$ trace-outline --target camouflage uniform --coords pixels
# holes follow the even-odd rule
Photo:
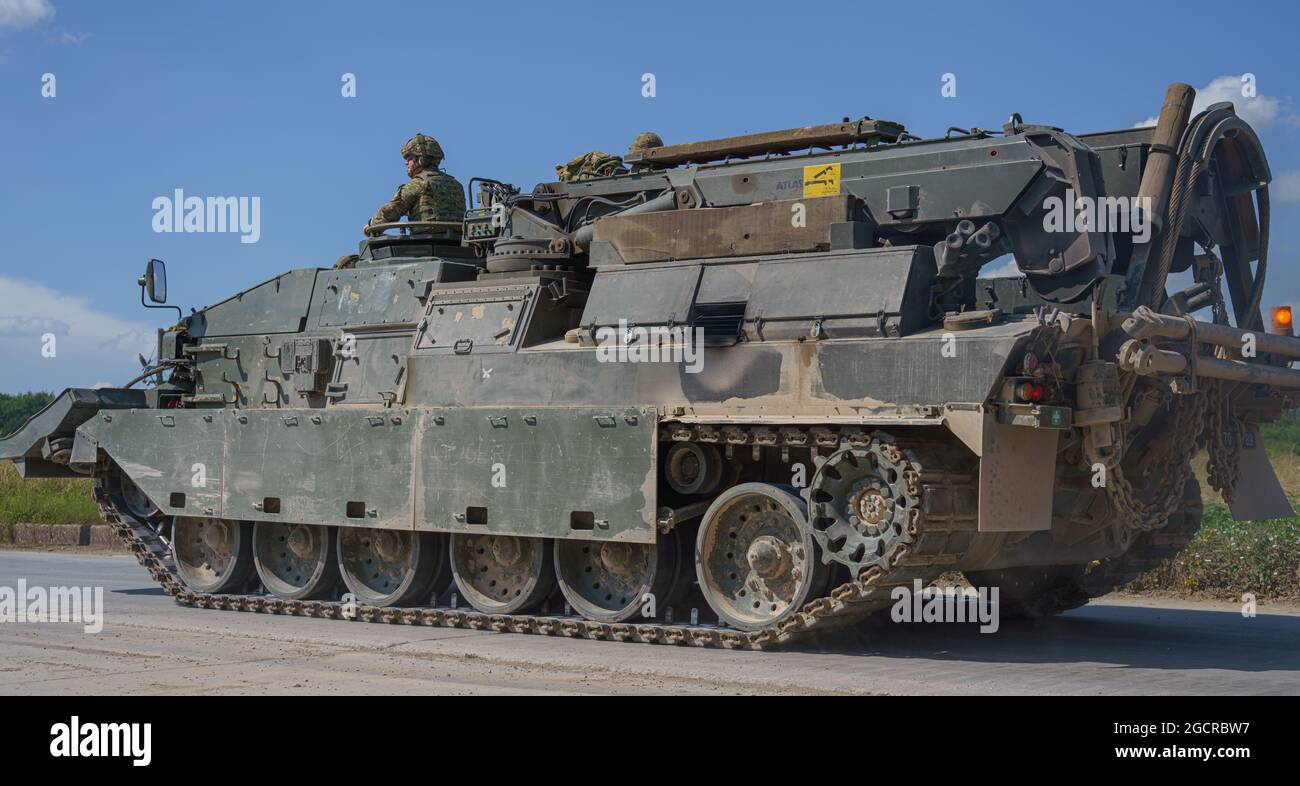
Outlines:
[[[556,165],[555,169],[558,179],[562,182],[577,181],[609,176],[626,171],[623,167],[621,157],[599,151],[592,151],[575,158],[562,165]]]
[[[627,171],[620,157],[599,151],[592,151],[572,159],[567,164],[555,166],[558,179],[562,182],[577,181],[611,176]],[[653,132],[643,132],[636,137],[629,147],[626,155],[630,157],[656,147],[662,147],[664,143],[660,137]],[[634,169],[642,169],[645,165],[636,165]]]
[[[404,215],[411,221],[462,221],[466,208],[464,190],[456,179],[437,169],[422,171],[398,189],[394,197],[382,206],[370,221],[370,225],[395,221]]]
[[[394,197],[379,209],[368,225],[393,222],[405,215],[411,222],[430,221],[462,221],[466,208],[464,190],[456,179],[436,168],[444,157],[442,149],[436,140],[423,134],[418,134],[403,145],[402,154],[405,158],[426,157],[434,158],[432,167],[426,168],[400,187]]]

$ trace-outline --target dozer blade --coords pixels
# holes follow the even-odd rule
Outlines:
[[[65,389],[56,399],[30,419],[14,433],[0,440],[0,460],[7,459],[14,462],[22,477],[64,477],[81,475],[69,466],[76,429],[101,410],[139,408],[147,406],[144,391],[112,388],[92,389]]]

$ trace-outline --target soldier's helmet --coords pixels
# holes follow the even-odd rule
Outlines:
[[[661,147],[665,144],[663,141],[655,132],[642,132],[636,136],[627,151],[626,157],[630,157],[641,153],[652,148]]]
[[[404,158],[416,156],[427,156],[435,159],[435,166],[442,161],[444,157],[443,150],[435,139],[422,133],[418,133],[403,145],[401,152]]]

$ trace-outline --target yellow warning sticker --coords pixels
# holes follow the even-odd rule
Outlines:
[[[807,198],[840,195],[840,186],[841,166],[838,162],[833,164],[821,164],[804,167],[803,176],[803,197]]]

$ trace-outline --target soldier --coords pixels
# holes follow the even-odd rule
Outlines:
[[[402,151],[410,181],[402,185],[392,199],[383,205],[365,227],[365,232],[370,235],[370,227],[375,224],[392,222],[404,215],[411,221],[462,221],[466,208],[464,190],[456,179],[437,168],[444,157],[439,143],[431,137],[418,133],[403,145]],[[419,233],[434,231],[430,229],[419,229]]]
[[[647,150],[664,146],[664,142],[658,134],[646,131],[637,135],[629,147],[625,157],[630,158],[636,155],[642,154]],[[633,164],[634,170],[648,167],[642,164]]]
[[[600,151],[592,151],[577,157],[562,165],[556,165],[555,169],[558,179],[562,182],[578,181],[611,176],[625,171],[621,157]]]
[[[562,182],[580,181],[594,178],[611,176],[628,171],[624,166],[622,158],[602,151],[592,151],[575,158],[566,163],[555,167],[558,179]],[[629,157],[655,147],[660,147],[664,144],[661,138],[653,132],[643,132],[637,136],[629,147],[627,153]],[[646,168],[638,165],[634,169]]]

